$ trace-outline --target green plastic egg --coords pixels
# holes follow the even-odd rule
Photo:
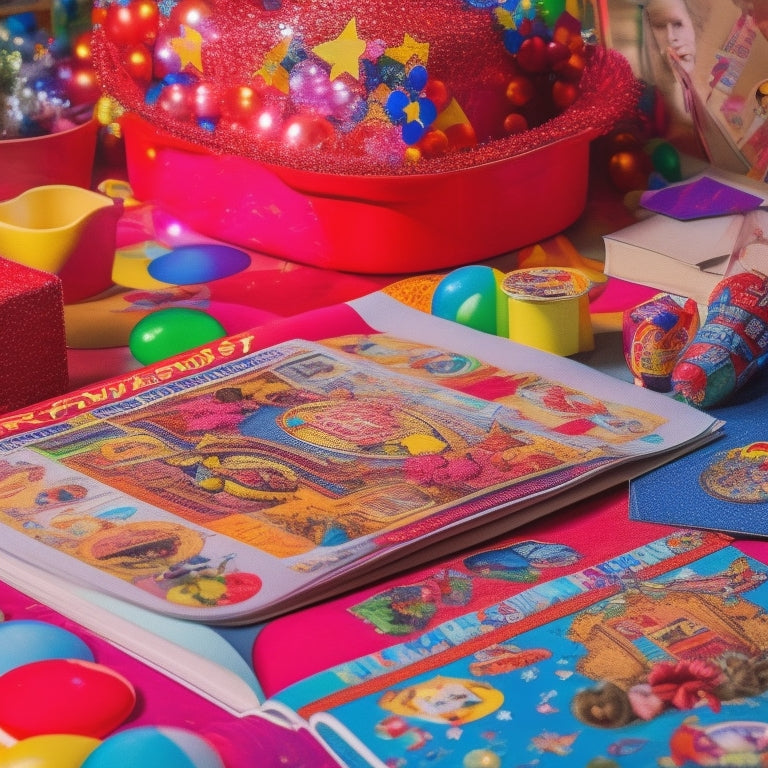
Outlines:
[[[172,307],[154,312],[141,319],[132,330],[129,337],[129,350],[136,360],[145,365],[152,364],[226,336],[226,331],[219,321],[207,313],[200,310],[178,307]]]

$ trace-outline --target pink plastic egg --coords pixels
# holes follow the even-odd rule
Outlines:
[[[48,659],[17,667],[0,676],[0,728],[18,740],[44,734],[71,734],[101,739],[125,721],[135,707],[136,695],[132,685],[121,675],[103,665],[80,660],[62,659]]]

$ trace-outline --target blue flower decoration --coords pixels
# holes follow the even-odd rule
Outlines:
[[[394,124],[402,124],[402,136],[405,143],[411,145],[416,143],[422,138],[427,128],[437,119],[437,109],[434,103],[429,99],[419,95],[427,83],[428,75],[426,68],[417,64],[409,73],[405,83],[407,91],[395,90],[390,94],[385,106],[385,110]],[[416,110],[409,108],[414,104],[418,105]],[[413,118],[412,113],[416,111],[417,116]]]

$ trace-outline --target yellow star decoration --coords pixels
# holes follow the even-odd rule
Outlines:
[[[420,63],[426,64],[428,58],[429,48],[429,43],[420,43],[406,33],[403,42],[400,46],[385,49],[385,55],[403,64],[406,64],[415,57]]]
[[[419,119],[420,115],[420,106],[417,101],[412,101],[404,107],[403,111],[405,115],[408,122],[414,121]]]
[[[516,29],[516,23],[511,12],[506,9],[498,8],[493,11],[497,22],[504,29]]]
[[[266,54],[261,68],[255,73],[260,76],[267,85],[271,85],[284,93],[289,93],[289,73],[281,64],[287,54],[292,38],[286,37],[277,45]]]
[[[437,117],[432,126],[443,131],[452,126],[462,124],[469,124],[470,122],[466,115],[459,104],[454,97],[447,106]]]
[[[358,79],[360,70],[359,59],[365,51],[366,43],[357,36],[356,20],[352,18],[338,37],[333,40],[319,44],[312,49],[315,54],[331,65],[330,79],[333,80],[343,73],[349,73],[353,78]]]
[[[181,36],[172,39],[169,44],[171,48],[180,58],[181,70],[190,65],[196,70],[202,74],[203,68],[201,50],[203,39],[201,34],[193,28],[182,24],[181,29]]]

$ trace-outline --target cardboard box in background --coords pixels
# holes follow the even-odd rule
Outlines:
[[[734,0],[602,0],[607,21],[603,36],[604,42],[622,53],[640,78],[653,86],[665,105],[668,118],[666,137],[687,152],[692,139],[697,139],[711,164],[764,181],[768,170],[768,40],[758,24],[765,2],[744,2]],[[676,58],[673,52],[680,43],[672,38],[686,35],[686,27],[690,32],[687,52]]]

